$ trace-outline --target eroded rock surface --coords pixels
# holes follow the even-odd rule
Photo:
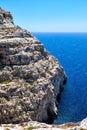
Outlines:
[[[34,121],[25,122],[20,124],[3,124],[0,126],[0,130],[87,130],[87,118],[81,121],[82,122],[74,123],[70,123],[59,125],[50,125],[43,123],[41,123]]]
[[[32,120],[36,120],[42,122],[52,122],[57,114],[58,98],[58,96],[63,88],[64,83],[65,84],[66,80],[66,76],[64,71],[62,67],[57,60],[51,55],[47,52],[42,43],[35,38],[31,33],[26,30],[23,29],[18,26],[14,25],[12,15],[8,12],[0,8],[0,123],[16,123],[28,121]]]

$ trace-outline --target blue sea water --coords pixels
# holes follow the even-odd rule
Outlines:
[[[63,93],[62,91],[61,99],[58,110],[58,114],[57,119],[53,122],[56,124],[60,124],[68,122],[76,122],[81,120],[86,117],[87,117],[87,33],[34,33],[35,36],[43,43],[47,50],[59,60],[62,65],[63,66],[68,78],[67,83],[65,87]]]

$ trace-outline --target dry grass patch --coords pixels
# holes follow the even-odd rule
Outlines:
[[[80,123],[70,123],[72,122],[62,125],[58,126],[59,128],[66,129],[70,127],[71,128],[75,127],[76,126],[80,126]]]

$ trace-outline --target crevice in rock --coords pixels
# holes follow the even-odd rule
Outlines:
[[[50,108],[52,107],[48,107],[47,110],[48,118],[47,122],[48,124],[52,124],[54,120],[57,116],[55,112]]]

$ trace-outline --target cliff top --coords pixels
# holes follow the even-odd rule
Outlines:
[[[0,28],[1,26],[4,27],[14,27],[13,24],[14,26],[13,19],[13,18],[10,12],[6,11],[1,8],[0,9]]]

